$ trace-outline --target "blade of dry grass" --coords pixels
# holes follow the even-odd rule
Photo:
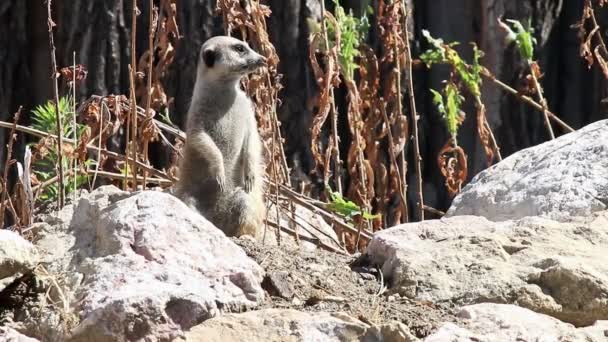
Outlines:
[[[420,221],[424,220],[424,202],[422,190],[422,179],[421,160],[418,131],[418,117],[414,95],[413,83],[412,62],[411,51],[410,47],[408,22],[410,14],[407,10],[405,3],[402,2],[404,13],[404,39],[406,52],[407,91],[408,91],[411,115],[414,150],[414,160],[416,172],[416,179],[417,209],[418,217]]]
[[[58,206],[60,210],[64,206],[65,198],[65,189],[63,163],[63,131],[61,119],[62,115],[59,110],[58,79],[56,56],[56,48],[54,42],[53,28],[55,24],[52,19],[51,0],[47,0],[47,18],[51,64],[51,81],[54,100],[55,104],[56,122],[56,126],[58,137],[57,144],[58,142],[57,153],[57,168],[59,179],[58,188]]]
[[[170,176],[164,172],[156,169],[150,166],[148,166],[138,161],[133,161],[130,157],[104,149],[89,144],[86,146],[87,150],[91,151],[95,153],[100,152],[101,154],[110,158],[130,163],[135,163],[139,167],[146,170],[157,177],[168,179],[175,182],[177,179]],[[59,139],[56,135],[48,133],[28,127],[19,125],[15,125],[15,130],[41,138]],[[0,127],[5,128],[12,128],[12,124],[4,121],[0,121]],[[79,143],[71,139],[64,139],[64,143],[75,145]]]
[[[2,189],[0,209],[0,229],[4,228],[5,211],[6,207],[5,203],[8,197],[10,204],[10,199],[8,187],[8,176],[9,170],[12,164],[12,156],[14,141],[16,137],[17,125],[19,118],[21,113],[22,107],[19,107],[18,111],[14,115],[13,119],[13,123],[10,128],[11,129],[9,137],[9,141],[7,147],[7,152],[6,159],[4,165],[4,170],[2,180]],[[15,218],[17,218],[15,213]]]
[[[544,107],[529,97],[522,94],[513,88],[503,82],[499,80],[488,70],[484,68],[481,73],[485,77],[487,78],[499,87],[518,98],[521,101],[530,105],[536,109],[542,112],[544,109]],[[553,113],[546,108],[546,113],[549,117],[553,121],[565,130],[569,132],[574,132],[575,130],[573,128],[563,121]]]

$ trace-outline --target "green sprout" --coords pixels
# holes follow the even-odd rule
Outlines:
[[[533,35],[533,29],[528,19],[526,27],[520,22],[516,20],[508,19],[505,21],[512,25],[514,29],[513,29],[506,24],[500,21],[499,22],[502,28],[504,28],[507,32],[507,37],[506,39],[508,43],[515,42],[518,48],[520,55],[526,60],[530,62],[533,60],[534,54],[534,46],[537,42]]]
[[[445,44],[442,39],[433,38],[427,30],[423,30],[422,34],[432,46],[419,57],[429,68],[434,64],[448,64],[452,66],[461,80],[474,97],[478,97],[482,94],[480,90],[482,82],[481,72],[483,68],[479,62],[484,53],[473,43],[473,52],[474,56],[472,65],[467,64],[452,47],[456,46],[460,43],[456,42]]]
[[[57,134],[56,123],[57,114],[54,102],[48,101],[47,103],[38,106],[31,112],[32,128],[51,134]],[[56,167],[58,157],[57,146],[53,144],[52,146],[48,146],[48,151],[44,157],[34,162],[33,167],[34,173],[39,180],[43,182],[55,177],[57,172]],[[67,138],[75,139],[76,137],[73,125],[72,99],[68,97],[61,97],[58,104],[62,125],[63,136]],[[88,175],[79,174],[74,176],[71,181],[66,177],[65,187],[66,193],[70,193],[88,182]],[[58,184],[54,183],[45,188],[39,198],[43,201],[53,201],[57,198],[59,189]],[[70,162],[66,157],[61,162],[64,170],[70,169]],[[76,128],[79,137],[86,127],[85,125],[77,124]],[[86,160],[85,165],[89,166],[92,160]]]
[[[456,137],[458,129],[464,118],[464,113],[461,108],[464,98],[461,96],[457,86],[451,82],[446,84],[445,88],[443,90],[443,94],[435,90],[431,89],[430,90],[433,95],[432,101],[437,107],[439,112],[442,114],[448,130],[452,137]]]
[[[362,216],[364,219],[369,220],[374,219],[380,217],[380,214],[373,215],[366,211],[362,209],[355,203],[343,197],[339,192],[335,192],[326,184],[326,190],[330,196],[331,202],[326,204],[327,208],[332,211],[346,217],[347,219],[352,220],[353,217],[358,216]]]
[[[354,73],[358,66],[355,60],[360,55],[359,48],[360,44],[365,38],[366,34],[369,30],[370,25],[367,16],[356,18],[353,14],[351,9],[347,15],[344,9],[339,3],[339,0],[333,0],[335,5],[335,16],[341,35],[341,39],[339,49],[339,62],[344,77],[348,80],[354,80]],[[335,29],[332,22],[328,20],[328,34],[331,41],[335,34]],[[336,43],[333,41],[332,46]]]

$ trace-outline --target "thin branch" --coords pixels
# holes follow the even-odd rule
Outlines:
[[[96,146],[90,145],[86,145],[87,150],[97,153],[99,151],[103,155],[113,159],[133,163],[134,161],[130,157],[113,152],[105,149],[101,149]],[[59,138],[55,135],[51,134],[25,126],[15,125],[16,130],[41,138],[49,138],[57,140]],[[134,163],[139,167],[148,171],[158,177],[168,179],[174,182],[178,180],[163,172],[138,161]],[[11,129],[13,124],[4,121],[0,121],[0,127]],[[68,144],[77,145],[78,143],[71,139],[64,139],[63,142]]]
[[[124,177],[122,174],[104,171],[87,169],[87,173],[89,174],[93,174],[98,175],[101,177],[109,178],[110,179],[120,180]],[[164,185],[167,186],[174,184],[172,183],[174,182],[168,179],[158,178],[154,178],[152,177],[147,179],[148,182],[156,183],[160,185]]]
[[[339,148],[339,140],[337,122],[337,112],[335,102],[334,91],[332,83],[329,81],[329,86],[331,113],[331,128],[333,144],[332,153],[334,161],[334,179],[337,192],[343,194],[341,175],[341,162]],[[326,11],[324,1],[320,1],[321,5],[322,21],[321,19],[322,33],[324,39],[325,51],[326,51],[325,60],[330,58],[330,49],[325,16]],[[330,64],[326,60],[326,65]],[[332,75],[328,75],[328,77],[333,77]]]
[[[78,130],[76,108],[76,74],[77,76],[76,67],[76,53],[77,52],[73,51],[73,70],[72,89],[73,93],[72,95],[73,113],[72,121],[74,140],[78,142]],[[78,159],[73,157],[74,168],[73,187],[74,185],[73,192],[73,200],[76,201],[77,178],[76,176],[78,172]]]
[[[335,238],[318,227],[316,227],[309,222],[307,222],[310,219],[304,217],[291,209],[293,201],[288,201],[288,203],[281,203],[279,206],[286,212],[292,216],[285,215],[291,222],[295,224],[296,227],[300,227],[310,234],[314,236],[314,234],[304,225],[297,221],[298,217],[302,222],[306,222],[310,227],[316,231],[320,234],[326,237],[336,244],[338,246],[342,245]],[[296,232],[296,241],[298,238],[297,230],[293,230]]]
[[[388,152],[390,156],[390,160],[393,168],[397,174],[397,180],[398,192],[400,199],[402,210],[402,212],[406,215],[405,222],[409,221],[408,220],[407,216],[408,212],[407,209],[407,205],[405,193],[406,189],[406,185],[402,183],[405,180],[401,177],[400,171],[395,155],[394,147],[395,145],[391,127],[386,110],[386,106],[384,103],[380,103],[380,108],[385,124],[387,128],[387,132],[389,145]],[[405,170],[401,171],[401,172],[405,172]],[[405,145],[404,148],[405,151]],[[403,154],[400,155],[403,156]]]
[[[477,124],[484,125],[487,129],[491,146],[495,153],[498,161],[502,161],[502,156],[498,145],[491,127],[485,114],[485,106],[481,100],[482,99],[478,96],[475,97],[476,102],[477,110],[482,111],[483,115],[483,123],[479,123]]]
[[[446,213],[435,208],[425,205],[424,205],[423,209],[428,212],[436,215],[441,217],[445,216]]]
[[[402,3],[404,14],[404,28],[405,36],[404,38],[406,53],[407,89],[409,97],[411,115],[412,121],[414,144],[414,152],[416,175],[417,207],[419,220],[424,220],[424,202],[422,190],[422,178],[421,161],[419,141],[418,130],[418,117],[414,95],[412,65],[412,61],[409,37],[408,21],[410,13],[408,12],[404,2]]]
[[[503,82],[499,80],[488,70],[485,68],[483,68],[481,74],[485,77],[504,90],[513,95],[517,97],[521,101],[530,105],[536,109],[542,112],[544,108],[534,100],[527,96],[522,94],[513,88]],[[553,113],[550,110],[546,109],[546,112],[549,117],[553,121],[565,130],[569,132],[574,132],[575,130],[570,126],[563,121]]]
[[[393,161],[394,166],[399,172],[400,177],[399,192],[403,203],[402,207],[404,218],[401,222],[409,222],[409,209],[407,203],[407,191],[408,187],[407,178],[407,139],[399,156],[399,166]],[[397,81],[396,79],[397,95],[397,116],[404,116],[403,110],[402,77],[402,70],[400,54],[398,52],[398,47],[395,45],[395,59],[397,71],[396,73]],[[392,134],[386,113],[386,107],[381,103],[381,109],[385,118],[385,123],[388,127],[390,150],[393,150]],[[394,155],[391,155],[391,159],[394,159]],[[406,13],[402,14],[406,16]]]
[[[608,50],[605,43],[601,33],[602,31],[599,26],[593,9],[593,5],[591,0],[586,0],[588,3],[587,7],[591,8],[590,14],[591,16],[592,22],[594,26],[595,35],[597,38],[601,47],[604,56],[608,56]]]
[[[152,120],[151,106],[152,90],[152,77],[153,71],[154,49],[154,42],[155,28],[156,26],[154,18],[154,0],[149,0],[149,15],[148,50],[148,70],[147,75],[146,98],[146,104],[145,111],[146,117],[144,127]],[[149,141],[149,137],[144,134],[144,144],[143,148],[144,152],[144,163],[149,165],[149,153],[148,149]],[[143,187],[145,190],[146,184],[147,173],[144,169],[143,178]]]
[[[136,55],[136,30],[137,24],[136,20],[137,16],[137,0],[132,0],[132,16],[131,39],[131,64],[129,68],[130,74],[130,96],[131,112],[130,116],[131,122],[130,124],[131,132],[130,136],[131,140],[132,160],[133,184],[134,191],[137,189],[137,112],[137,107],[135,91],[135,83],[137,66]],[[126,154],[128,154],[129,141],[127,139],[127,149]],[[128,163],[126,168],[128,170]]]
[[[543,95],[542,89],[539,81],[536,75],[535,68],[535,63],[537,67],[539,66],[533,61],[528,61],[528,67],[529,65],[530,72],[537,94],[539,98],[539,101],[542,107],[543,116],[545,125],[547,129],[551,140],[555,139],[555,135],[549,119],[547,102]]]
[[[63,138],[62,115],[59,110],[59,98],[58,91],[56,51],[53,34],[53,28],[55,24],[52,19],[51,0],[47,0],[47,19],[49,39],[49,43],[51,62],[51,77],[55,104],[56,122],[56,126],[58,137],[57,158],[59,182],[58,197],[58,206],[60,210],[64,206],[65,198],[64,199],[65,194],[64,190],[65,186],[64,180],[63,159],[63,146],[62,142]]]
[[[2,189],[0,209],[0,229],[4,228],[5,208],[6,210],[5,202],[7,198],[9,192],[8,187],[8,175],[10,167],[12,164],[12,156],[14,141],[16,137],[17,122],[18,122],[21,113],[22,107],[20,106],[17,112],[14,114],[13,123],[11,127],[11,131],[9,137],[9,141],[7,147],[7,154],[4,166],[4,171],[2,181]]]
[[[325,250],[340,254],[345,255],[348,254],[341,250],[329,245],[325,243],[321,240],[317,238],[304,236],[299,236],[299,239],[312,243]],[[295,231],[289,228],[282,226],[275,222],[267,219],[267,224],[277,229],[287,233],[295,237],[297,234]]]
[[[329,212],[323,208],[311,203],[319,203],[318,201],[312,200],[303,195],[298,193],[287,187],[281,184],[279,186],[282,194],[298,204],[318,214],[328,221],[336,225],[340,229],[348,232],[354,234],[359,234],[359,230],[344,222],[340,219],[334,214]],[[367,231],[362,231],[360,236],[363,241],[367,241],[371,240],[371,236]],[[270,183],[267,179],[266,182]],[[270,184],[273,186],[275,184]]]

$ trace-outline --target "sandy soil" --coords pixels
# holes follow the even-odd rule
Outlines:
[[[270,294],[263,305],[264,308],[291,308],[304,311],[342,311],[365,322],[376,324],[392,320],[400,321],[409,327],[412,333],[419,337],[425,337],[434,331],[441,323],[446,321],[457,322],[453,308],[440,306],[430,303],[417,302],[391,294],[382,283],[378,268],[363,266],[352,266],[357,257],[337,254],[318,249],[312,252],[280,246],[264,246],[247,239],[234,239],[235,243],[241,246],[251,258],[258,262],[267,272],[263,287]]]

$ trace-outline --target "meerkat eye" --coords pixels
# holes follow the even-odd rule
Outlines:
[[[244,53],[245,52],[245,48],[244,46],[239,44],[234,46],[234,50],[240,53]]]

